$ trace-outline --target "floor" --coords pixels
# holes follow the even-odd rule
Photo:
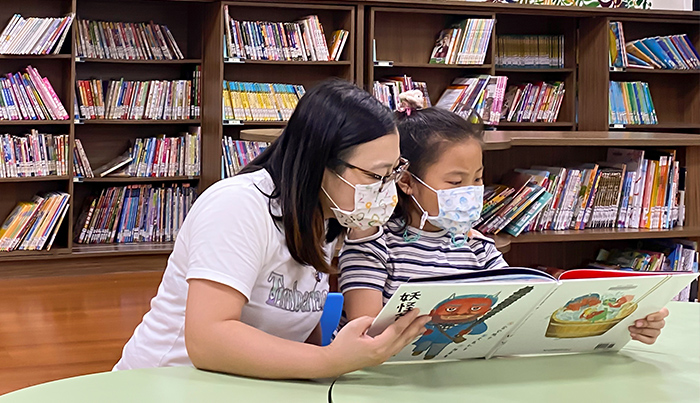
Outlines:
[[[34,279],[0,280],[0,394],[32,385],[62,378],[110,370],[120,357],[122,348],[149,307],[150,300],[154,297],[163,272],[140,272],[68,277],[50,277]]]

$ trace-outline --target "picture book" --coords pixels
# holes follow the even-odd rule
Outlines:
[[[699,275],[691,272],[642,272],[582,269],[566,271],[557,279],[542,271],[525,268],[506,268],[455,275],[411,280],[401,285],[374,321],[368,332],[368,336],[376,336],[409,310],[418,309],[431,317],[424,332],[389,361],[445,360],[479,358],[499,356],[617,351],[631,340],[628,328],[635,321],[659,310]]]

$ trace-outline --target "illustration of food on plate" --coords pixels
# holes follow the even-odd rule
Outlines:
[[[602,335],[633,313],[637,308],[637,304],[634,300],[634,295],[625,294],[621,292],[605,294],[592,293],[572,299],[552,314],[546,332],[545,336],[552,338],[582,338]]]

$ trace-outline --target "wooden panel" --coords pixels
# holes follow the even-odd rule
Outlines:
[[[3,324],[0,332],[0,394],[36,384],[63,378],[91,373],[109,371],[120,357],[122,348],[149,307],[149,302],[156,293],[162,275],[161,271],[138,273],[35,279],[0,280],[0,320]]]
[[[203,54],[204,60],[202,66],[202,157],[203,164],[201,174],[202,178],[200,192],[221,178],[221,174],[222,104],[222,83],[224,78],[223,59],[223,47],[224,23],[223,8],[219,3],[207,4],[204,10],[204,19],[203,26],[208,28],[203,31]]]
[[[579,97],[579,130],[605,130],[608,126],[608,94],[609,90],[608,73],[608,22],[606,18],[597,17],[580,19],[579,36],[579,87],[578,91]]]
[[[11,261],[0,260],[0,279],[15,278],[28,278],[52,276],[67,276],[110,273],[163,271],[166,267],[168,255],[160,253],[155,254],[134,256],[94,256],[77,257],[63,253],[46,259],[30,259]]]

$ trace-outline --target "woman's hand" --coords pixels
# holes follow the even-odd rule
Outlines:
[[[630,326],[629,329],[632,339],[650,345],[654,343],[660,334],[661,330],[665,325],[665,319],[669,314],[668,308],[664,308],[657,312],[650,314],[646,318],[635,321],[634,325]]]
[[[419,311],[414,309],[399,319],[378,336],[372,337],[365,334],[375,318],[365,316],[354,320],[345,325],[330,345],[326,347],[329,358],[337,370],[337,375],[380,364],[399,352],[408,344],[425,331],[425,326],[431,318],[427,315],[419,316]]]

